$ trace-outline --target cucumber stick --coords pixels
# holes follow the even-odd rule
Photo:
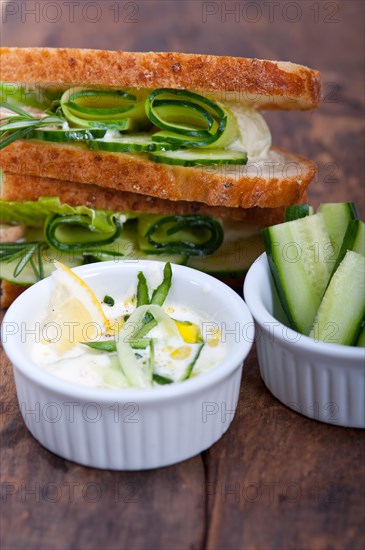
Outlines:
[[[363,322],[363,325],[360,331],[360,335],[359,336],[356,345],[359,347],[365,347],[365,319]]]
[[[323,214],[325,224],[333,247],[333,255],[332,260],[336,262],[342,246],[344,237],[350,222],[358,219],[355,203],[351,202],[347,202],[345,203],[329,203],[321,204],[318,211]]]
[[[365,257],[365,224],[360,220],[352,220],[349,224],[345,235],[343,241],[341,249],[338,258],[340,264],[345,255],[347,250],[351,250]]]
[[[313,215],[313,207],[308,204],[300,204],[298,205],[292,205],[286,208],[285,213],[285,222],[287,222],[291,221],[311,215]]]
[[[304,334],[308,334],[312,326],[331,274],[333,263],[328,260],[332,253],[332,245],[326,228],[323,213],[318,213],[313,215],[267,228],[262,231],[271,271],[273,276],[280,300],[292,328]]]
[[[365,313],[365,258],[359,254],[351,251],[347,251],[346,255],[333,276],[320,305],[315,321],[311,330],[309,336],[317,340],[345,345],[351,345],[355,343],[359,335],[364,317]]]

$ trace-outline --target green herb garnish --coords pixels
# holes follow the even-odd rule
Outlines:
[[[180,379],[180,381],[184,381],[190,378],[191,375],[195,365],[199,357],[204,346],[203,342],[199,347],[197,352],[195,356],[191,362],[187,367],[184,373]]]
[[[161,385],[164,385],[173,383],[173,381],[171,378],[154,373],[153,376],[153,381]]]
[[[137,307],[144,305],[148,305],[150,303],[149,298],[147,282],[146,278],[142,271],[138,273],[137,295]]]
[[[34,130],[39,128],[53,126],[61,127],[65,121],[65,119],[52,113],[47,113],[47,116],[40,118],[34,116],[28,113],[19,107],[6,102],[0,102],[0,108],[4,108],[15,113],[17,116],[6,116],[1,119],[0,134],[0,150],[4,148],[19,139],[29,138]]]
[[[18,259],[20,260],[15,266],[13,274],[14,278],[18,277],[29,263],[32,267],[37,281],[44,278],[44,270],[42,252],[46,245],[45,243],[39,242],[30,242],[22,243],[0,243],[0,260],[3,262],[11,262]]]
[[[108,305],[110,306],[114,306],[115,302],[115,301],[111,296],[107,295],[105,296],[104,297],[103,302]]]

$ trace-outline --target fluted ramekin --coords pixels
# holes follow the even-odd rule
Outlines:
[[[11,306],[4,319],[2,334],[4,348],[13,365],[19,406],[26,425],[34,437],[49,450],[67,459],[92,467],[121,470],[134,470],[154,468],[175,463],[196,455],[216,442],[228,428],[233,418],[239,394],[243,362],[252,347],[254,325],[251,315],[242,299],[228,287],[214,278],[190,268],[173,265],[173,282],[168,301],[182,304],[201,312],[219,326],[228,346],[225,360],[214,368],[187,381],[146,390],[136,389],[103,389],[83,387],[56,377],[38,366],[29,357],[29,348],[39,327],[41,313],[37,313],[40,303],[46,304],[50,295],[51,279],[45,279],[24,292]],[[84,279],[101,299],[106,293],[114,295],[126,292],[136,283],[138,271],[151,269],[163,270],[164,263],[147,261],[131,262],[119,261],[94,264],[76,268],[75,272]]]
[[[300,334],[285,325],[285,316],[280,306],[277,294],[268,263],[266,254],[262,254],[250,268],[244,284],[244,297],[255,321],[257,349],[261,377],[272,394],[284,404],[305,416],[324,422],[341,426],[365,428],[365,349],[361,348],[321,342]]]

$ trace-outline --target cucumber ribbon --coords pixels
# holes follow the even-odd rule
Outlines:
[[[71,215],[54,214],[47,219],[44,232],[45,238],[49,245],[56,249],[61,251],[82,250],[104,246],[112,243],[121,235],[122,229],[122,225],[117,218],[113,214],[109,215],[109,223],[110,227],[105,231],[98,231],[96,226],[90,224],[90,218],[86,215],[71,214]]]
[[[143,240],[147,243],[147,247],[145,251],[151,254],[181,254],[191,256],[200,256],[212,254],[218,248],[222,245],[224,237],[224,232],[220,223],[213,218],[203,215],[180,215],[163,217],[145,215],[140,223],[139,229],[144,228],[142,230]]]
[[[123,131],[142,128],[150,125],[144,109],[144,103],[145,93],[139,91],[138,95],[119,90],[107,90],[89,89],[78,87],[67,90],[61,97],[59,110],[71,125],[81,128],[107,128],[118,131]]]
[[[162,130],[154,134],[152,140],[159,142],[175,143],[182,147],[224,147],[233,141],[237,134],[237,126],[234,117],[225,109],[210,99],[195,93],[184,90],[162,88],[152,91],[146,100],[146,112],[148,117],[153,124]]]
[[[51,247],[60,251],[78,251],[86,254],[99,248],[101,252],[105,251],[108,256],[119,255],[108,249],[108,245],[116,241],[123,234],[123,223],[134,218],[138,225],[139,243],[142,250],[148,254],[179,254],[191,256],[201,256],[213,253],[222,243],[224,235],[221,224],[216,220],[208,216],[193,215],[159,216],[145,214],[119,213],[108,210],[98,210],[83,206],[76,207],[61,203],[58,197],[44,197],[36,201],[27,201],[21,202],[0,200],[0,223],[20,223],[30,227],[43,228],[44,240]]]
[[[49,105],[50,111],[45,111],[41,118],[33,116],[18,106],[5,101],[1,103],[2,107],[14,112],[16,116],[5,117],[0,128],[0,150],[18,139],[33,139],[54,142],[81,142],[92,149],[115,152],[147,153],[154,162],[188,166],[227,164],[246,164],[247,156],[245,152],[226,149],[239,135],[238,122],[230,109],[202,95],[184,90],[161,88],[151,91],[139,90],[132,93],[122,90],[104,90],[77,86],[68,89]]]

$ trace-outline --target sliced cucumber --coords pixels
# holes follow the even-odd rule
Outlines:
[[[362,326],[356,345],[359,347],[365,347],[365,321],[364,319]]]
[[[352,202],[346,202],[344,203],[329,203],[321,204],[317,212],[323,213],[324,220],[333,248],[333,260],[335,263],[340,251],[347,228],[351,220],[356,220],[358,217],[355,204]]]
[[[43,110],[48,109],[52,106],[52,102],[59,100],[62,95],[63,91],[55,86],[57,85],[49,85],[43,88],[38,85],[25,83],[23,84],[7,82],[0,82],[0,102],[4,101],[21,106],[36,108]]]
[[[332,275],[335,273],[338,267],[344,258],[348,250],[352,251],[365,256],[365,225],[363,221],[357,220],[351,220],[348,225],[347,230],[343,239],[342,245],[339,252],[337,256],[336,262],[333,269]]]
[[[339,256],[340,257],[342,256],[341,261],[345,255],[347,250],[351,250],[365,257],[365,225],[363,221],[359,220],[352,220],[349,224],[343,242]]]
[[[222,244],[224,239],[224,233],[221,223],[216,219],[210,216],[197,214],[195,215],[172,215],[168,216],[158,215],[146,215],[140,216],[138,223],[138,229],[139,239],[138,243],[141,250],[149,254],[180,254],[188,256],[201,256],[211,254],[217,250]]]
[[[332,251],[332,245],[324,221],[323,214],[318,213],[311,216],[267,228],[262,231],[269,263],[281,303],[292,328],[304,334],[308,334],[313,324],[319,306],[331,274],[332,265],[329,261]]]
[[[77,127],[87,128],[98,127],[106,127],[124,131],[129,130],[137,130],[150,124],[145,113],[144,102],[145,94],[139,93],[135,95],[124,91],[103,90],[90,88],[74,87],[65,91],[61,99],[61,107],[64,115],[69,122]]]
[[[34,139],[51,142],[60,142],[87,141],[92,140],[96,138],[103,138],[106,132],[106,129],[98,128],[82,129],[84,128],[75,128],[66,130],[58,129],[43,128],[34,130],[28,137],[31,139]]]
[[[310,215],[313,215],[313,207],[308,204],[302,204],[298,205],[292,205],[286,208],[285,213],[285,222],[292,221],[298,219],[303,218]]]
[[[168,150],[176,149],[175,145],[164,143],[153,143],[151,134],[145,133],[140,133],[138,134],[129,134],[113,139],[97,139],[89,142],[89,148],[94,149],[115,152],[149,152],[159,150],[163,151]]]
[[[159,254],[157,258],[153,255],[140,249],[137,227],[137,220],[129,220],[123,227],[122,235],[115,241],[113,243],[98,250],[90,251],[89,256],[91,260],[101,261],[114,258],[110,257],[112,253],[120,255],[120,261],[127,262],[131,262],[146,259],[153,260],[157,259],[160,261],[170,262],[176,264],[185,265],[188,259],[187,256],[178,254]]]
[[[352,248],[348,245],[348,249],[352,249],[355,252],[365,257],[365,222],[358,220],[351,222],[348,228],[349,234],[353,229],[354,237]]]
[[[175,165],[186,166],[211,165],[236,164],[242,165],[247,163],[247,154],[243,152],[223,149],[180,149],[175,151],[162,151],[150,153],[150,158],[158,163],[163,163]]]
[[[224,243],[217,251],[212,254],[201,257],[193,257],[188,260],[188,266],[215,276],[243,277],[252,264],[264,250],[264,246],[262,238],[258,229],[254,228],[249,229],[239,222],[223,222],[224,236]]]
[[[359,335],[364,317],[365,313],[365,258],[359,254],[351,251],[347,251],[346,255],[333,276],[324,296],[320,306],[309,336],[317,340],[345,345],[351,345],[355,343]]]

